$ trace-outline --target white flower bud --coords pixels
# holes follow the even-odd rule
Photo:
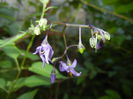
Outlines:
[[[34,29],[34,34],[38,35],[42,32],[40,32],[40,29],[37,25]]]
[[[47,4],[49,1],[50,0],[40,0],[43,4]]]
[[[39,25],[42,29],[45,29],[47,24],[47,19],[43,18],[41,20],[40,18]]]

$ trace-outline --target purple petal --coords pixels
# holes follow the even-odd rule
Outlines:
[[[46,45],[48,43],[47,39],[48,37],[47,34],[41,44],[42,45]]]
[[[104,30],[100,29],[99,28],[99,32],[102,37],[102,39],[105,43],[104,31],[105,32]]]
[[[75,58],[71,66],[68,66],[71,68],[75,68],[77,64],[77,60]]]
[[[49,63],[49,57],[50,49],[49,49],[45,52],[44,56],[45,54],[45,60],[48,65]]]
[[[68,67],[69,66],[65,65],[67,64],[62,61],[60,61],[60,63],[59,68],[61,72],[66,71],[67,71]]]
[[[51,47],[49,54],[49,59],[51,59],[54,53],[53,49]]]
[[[71,69],[70,72],[75,76],[80,76],[81,74],[81,72],[77,73],[79,72],[77,72],[73,69]]]
[[[55,73],[51,73],[51,75],[50,79],[51,83],[54,83],[56,78],[56,74]]]
[[[36,51],[32,54],[36,54],[39,53],[39,52],[41,48],[41,46],[40,46],[36,48]]]
[[[40,56],[42,60],[43,64],[42,66],[44,67],[46,63],[45,58],[45,56],[41,54]]]

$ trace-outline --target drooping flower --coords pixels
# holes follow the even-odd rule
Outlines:
[[[71,61],[68,59],[67,63],[66,63],[62,61],[60,61],[59,70],[62,72],[66,71],[66,72],[70,74],[70,75],[79,76],[81,75],[81,72],[79,72],[79,73],[75,71],[75,68],[77,64],[77,60],[75,58],[72,64]]]
[[[85,48],[83,44],[82,45],[81,33],[81,27],[79,27],[79,40],[78,49],[81,54],[83,54],[83,53],[85,50]]]
[[[51,59],[54,53],[53,49],[52,48],[48,42],[47,39],[48,36],[46,34],[46,36],[42,43],[40,44],[42,45],[37,47],[35,52],[32,54],[37,54],[38,52],[40,57],[41,57],[43,63],[43,67],[47,62],[48,65],[50,61],[51,63]]]
[[[102,48],[106,40],[110,40],[110,34],[107,32],[103,30],[98,28],[91,25],[91,32],[92,36],[89,41],[90,42],[90,46],[93,48],[98,49]]]
[[[54,68],[51,73],[50,79],[51,83],[54,83],[56,79],[56,73]]]

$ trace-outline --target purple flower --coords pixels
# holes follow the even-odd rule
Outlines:
[[[90,24],[92,37],[90,39],[90,44],[92,48],[98,49],[102,48],[106,40],[110,40],[110,34],[102,29],[95,27],[91,25]]]
[[[50,79],[51,83],[54,83],[56,79],[56,75],[55,70],[52,70]]]
[[[38,52],[40,57],[41,57],[43,63],[43,67],[47,62],[48,65],[50,61],[51,63],[51,59],[54,53],[53,49],[52,48],[48,42],[47,39],[48,36],[46,34],[46,36],[42,43],[40,44],[42,45],[37,47],[35,52],[32,54],[37,54]]]
[[[71,65],[70,60],[68,63],[67,61],[67,65],[65,62],[61,61],[60,62],[59,68],[61,72],[62,72],[66,71],[67,73],[72,74],[75,76],[80,76],[81,74],[81,72],[77,73],[79,72],[76,72],[74,68],[75,68],[77,64],[77,60],[75,59]]]

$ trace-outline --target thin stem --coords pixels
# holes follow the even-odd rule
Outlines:
[[[21,66],[21,67],[25,67],[24,66],[26,59],[28,53],[33,43],[33,41],[35,37],[35,35],[33,35],[28,46],[26,50],[25,55],[22,61]]]
[[[18,61],[16,57],[15,60],[14,58],[17,68],[18,72],[14,81],[12,81],[12,83],[8,90],[8,94],[6,98],[6,99],[10,99],[9,98],[13,90],[13,88],[16,83],[16,82],[18,79],[21,73],[21,69]]]
[[[45,7],[46,9],[46,4],[43,4],[43,7],[41,17],[42,19],[44,17]]]
[[[17,59],[15,59],[15,61],[17,68],[18,72],[16,77],[16,81],[18,79],[21,73],[21,68],[20,67]]]
[[[66,35],[65,31],[66,27],[65,25],[62,31],[63,35],[63,36],[65,47],[66,49],[67,46]]]
[[[54,59],[53,63],[59,60],[65,56],[68,50],[69,49],[73,47],[77,47],[79,45],[75,44],[74,45],[70,45],[67,47],[66,48],[64,51],[64,53],[60,56],[55,58],[55,61]]]
[[[79,42],[81,42],[81,27],[79,27]]]
[[[63,25],[69,27],[75,27],[88,28],[92,28],[88,25],[76,24],[65,23],[59,22],[53,22],[54,24]]]

